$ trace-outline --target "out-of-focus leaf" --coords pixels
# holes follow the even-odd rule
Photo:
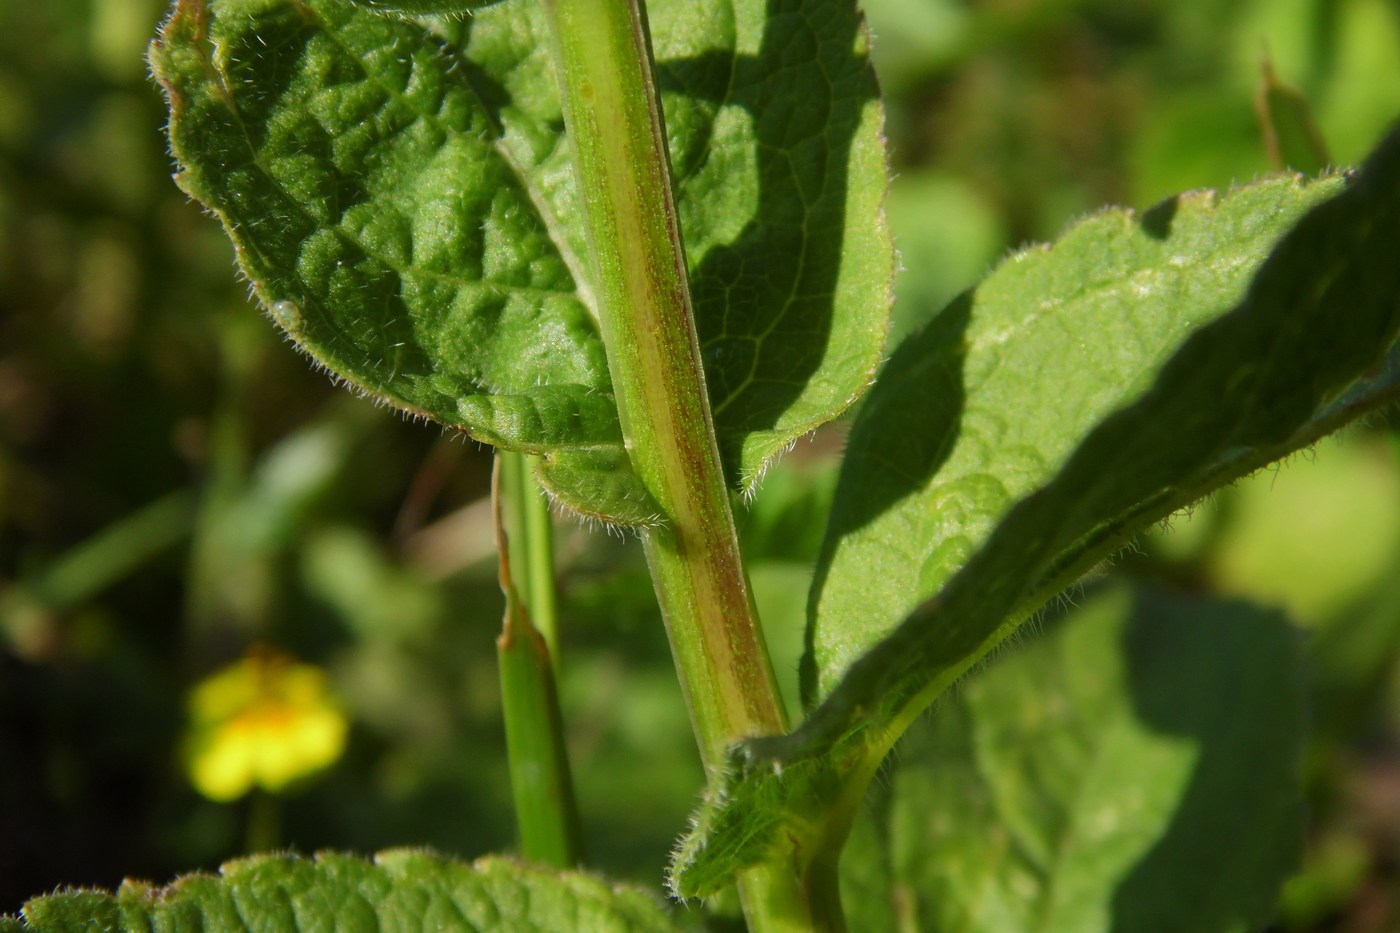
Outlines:
[[[1304,869],[1288,880],[1280,894],[1276,927],[1289,931],[1306,931],[1319,929],[1329,922],[1329,918],[1343,914],[1367,880],[1375,855],[1367,841],[1351,833],[1342,832],[1324,840],[1320,845],[1313,846]]]
[[[896,344],[911,331],[924,324],[959,293],[978,282],[1006,250],[1006,234],[991,205],[965,180],[937,172],[900,176],[892,182],[888,205],[890,222],[900,254],[901,270],[896,282],[897,302],[890,340]]]
[[[1299,763],[1303,749],[1305,692],[1300,639],[1280,616],[1247,606],[1171,598],[1119,585],[1096,594],[1055,622],[1050,633],[1000,659],[906,738],[876,814],[881,835],[862,838],[862,845],[884,845],[885,852],[852,851],[846,857],[884,859],[890,867],[884,889],[860,890],[847,903],[853,928],[872,929],[862,917],[898,903],[903,927],[927,931],[1167,929],[1256,930],[1270,917],[1279,887],[1300,853],[1303,808]]]
[[[1228,39],[1231,46],[1222,63],[1236,92],[1200,89],[1223,99],[1258,88],[1260,52],[1266,53],[1280,74],[1305,93],[1331,158],[1345,164],[1359,161],[1371,145],[1379,128],[1393,120],[1400,107],[1400,12],[1390,0],[1352,0],[1346,3],[1332,3],[1325,0],[1250,0],[1230,11],[1238,16]],[[1216,141],[1199,132],[1200,148],[1208,151]]]
[[[181,490],[170,494],[113,523],[63,555],[42,571],[0,592],[0,638],[21,654],[27,654],[25,633],[38,623],[38,616],[71,610],[133,572],[144,563],[190,534],[195,508],[188,491]]]
[[[1322,4],[1321,11],[1331,21],[1324,21],[1322,33],[1332,39],[1332,46],[1325,51],[1326,61],[1332,66],[1325,87],[1313,99],[1318,120],[1333,156],[1344,164],[1359,159],[1374,136],[1377,126],[1385,126],[1400,110],[1400,12],[1390,0],[1354,0],[1344,4]]]
[[[1365,601],[1377,587],[1392,579],[1400,552],[1400,464],[1387,444],[1350,438],[1325,440],[1316,449],[1222,491],[1217,502],[1228,518],[1205,558],[1206,571],[1218,592],[1286,609],[1296,621],[1310,628],[1322,628]]]
[[[1132,199],[1139,203],[1152,203],[1178,192],[1217,184],[1222,179],[1246,179],[1255,177],[1267,169],[1257,118],[1245,92],[1236,96],[1224,95],[1213,89],[1195,89],[1165,98],[1143,117],[1143,123],[1130,144],[1129,162],[1132,168]]]
[[[736,509],[736,522],[745,559],[758,562],[775,561],[811,565],[819,552],[837,478],[837,461],[833,459],[799,463],[793,458],[783,463],[765,478],[762,494]]]
[[[1293,170],[1311,176],[1321,173],[1331,162],[1321,133],[1315,121],[1307,98],[1298,89],[1279,81],[1270,61],[1266,59],[1263,66],[1263,78],[1256,95],[1256,108],[1264,134],[1265,145],[1275,171]]]

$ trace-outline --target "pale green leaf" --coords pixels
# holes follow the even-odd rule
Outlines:
[[[1400,266],[1393,258],[1400,237],[1400,134],[1394,134],[1355,179],[1305,187],[1287,179],[1250,187],[1214,203],[1208,195],[1186,196],[1143,215],[1107,214],[1074,227],[1054,249],[1018,255],[896,351],[853,430],[814,596],[808,684],[824,701],[795,734],[742,743],[681,850],[672,881],[682,893],[704,893],[744,863],[790,850],[806,859],[854,809],[874,766],[921,708],[1051,596],[1147,526],[1236,477],[1257,469],[1400,394],[1400,349],[1386,354],[1400,328]],[[1275,239],[1310,203],[1314,206],[1259,264]]]
[[[184,877],[162,889],[128,881],[116,894],[80,891],[35,898],[22,908],[28,929],[44,933],[100,929],[117,933],[240,931],[254,929],[268,933],[327,930],[345,933],[392,931],[515,931],[601,930],[673,931],[679,928],[656,897],[637,889],[614,886],[584,873],[553,870],[493,857],[468,864],[419,851],[397,850],[381,853],[373,861],[325,852],[312,859],[283,856],[256,856],[224,864],[218,876],[199,874]]]
[[[627,468],[596,318],[588,256],[542,10],[536,2],[497,4],[454,24],[381,17],[342,0],[180,0],[150,55],[171,105],[170,134],[181,186],[223,220],[254,293],[281,328],[331,374],[380,399],[502,447],[567,458],[570,450],[614,446],[611,468]],[[880,210],[885,178],[879,106],[860,19],[851,0],[749,2],[658,0],[650,9],[682,227],[692,268],[695,307],[719,441],[732,481],[750,483],[792,440],[843,410],[868,384],[882,348],[893,255]],[[581,457],[564,470],[575,477],[588,465]],[[608,503],[595,503],[589,514],[615,513]],[[374,5],[418,10],[422,2]]]
[[[807,691],[809,700],[825,698],[855,661],[947,582],[985,544],[1014,504],[1053,479],[1094,427],[1150,389],[1164,365],[1193,333],[1237,306],[1267,253],[1307,210],[1339,192],[1345,183],[1337,176],[1312,184],[1285,176],[1220,195],[1204,192],[1185,195],[1141,216],[1123,209],[1104,212],[1072,226],[1049,249],[1036,247],[1016,255],[896,350],[852,430],[813,592]],[[1159,421],[1145,424],[1164,448],[1179,443],[1179,428]],[[1106,483],[1119,480],[1104,462],[1094,477]],[[1244,372],[1254,363],[1244,357],[1221,364]],[[1198,396],[1179,403],[1208,408],[1215,400]]]
[[[844,899],[852,929],[872,929],[898,903],[905,928],[926,931],[1256,930],[1269,919],[1281,883],[1296,863],[1302,839],[1301,758],[1305,731],[1301,639],[1279,616],[1245,606],[1171,598],[1119,585],[1092,595],[1031,645],[1011,650],[906,737],[874,811],[875,832],[865,831],[845,862],[873,860],[888,867],[877,884],[847,885]]]

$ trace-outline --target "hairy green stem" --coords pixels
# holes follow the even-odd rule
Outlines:
[[[500,564],[500,582],[506,601],[503,629],[497,645],[510,774],[522,855],[531,861],[571,868],[582,859],[581,833],[556,688],[556,654],[545,635],[533,620],[537,610],[549,619],[549,632],[554,632],[555,605],[551,540],[547,529],[542,536],[536,524],[543,499],[536,484],[530,459],[519,453],[499,451],[493,493]],[[518,588],[511,573],[514,566],[527,577]],[[530,594],[522,599],[520,589]],[[515,536],[506,533],[508,524]]]
[[[784,716],[744,577],[728,497],[715,442],[691,312],[687,274],[674,210],[659,104],[651,78],[642,12],[634,0],[555,0],[550,4],[561,60],[566,109],[599,287],[601,324],[631,464],[663,512],[664,525],[645,534],[648,555],[706,762],[714,766],[731,740],[784,730]]]
[[[727,745],[742,737],[786,731],[785,713],[747,585],[712,423],[690,301],[688,276],[675,207],[662,113],[653,75],[645,11],[641,0],[546,0],[591,251],[601,326],[631,464],[663,514],[664,524],[644,533],[647,558],[704,761],[710,770],[720,766]],[[795,875],[779,866],[758,866],[743,875],[741,893],[751,930],[769,930],[840,926],[814,918]]]

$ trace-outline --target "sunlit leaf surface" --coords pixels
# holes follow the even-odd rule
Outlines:
[[[451,24],[384,17],[337,0],[181,0],[150,57],[171,102],[171,137],[182,187],[219,216],[236,245],[241,269],[276,324],[333,375],[404,410],[459,428],[488,443],[553,457],[552,487],[565,504],[621,524],[653,514],[626,500],[628,484],[585,475],[600,462],[609,474],[626,467],[591,285],[592,267],[583,233],[543,14],[535,3],[497,4]],[[673,2],[652,3],[650,16],[702,351],[721,450],[732,482],[749,486],[790,442],[845,409],[868,385],[882,349],[894,256],[881,214],[885,175],[880,112],[859,16],[847,1]]]
[[[1400,138],[1399,133],[1388,138],[1356,178],[1303,187],[1291,180],[1262,183],[1213,203],[1206,195],[1185,196],[1138,217],[1114,212],[1074,226],[1053,249],[1016,256],[897,350],[854,426],[813,599],[806,686],[821,703],[795,734],[741,743],[680,851],[673,879],[683,893],[709,892],[746,861],[815,846],[832,821],[849,817],[874,766],[920,709],[1050,597],[1144,528],[1221,485],[1304,445],[1400,392],[1400,351],[1387,353],[1400,329],[1400,266],[1394,262],[1394,242],[1400,242]]]

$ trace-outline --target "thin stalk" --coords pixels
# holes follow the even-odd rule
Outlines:
[[[740,558],[729,497],[718,454],[693,319],[685,257],[676,215],[663,119],[655,83],[644,4],[639,0],[545,0],[590,246],[602,330],[623,432],[632,465],[663,514],[665,523],[644,533],[646,554],[703,759],[710,772],[721,765],[726,747],[740,737],[786,732],[786,718]],[[744,873],[740,888],[751,930],[837,928],[841,918],[814,917],[793,872],[762,865]]]
[[[281,803],[276,796],[260,788],[255,788],[248,800],[246,815],[245,836],[245,852],[250,855],[274,851],[280,847],[282,834]]]
[[[581,834],[556,688],[554,653],[532,619],[534,607],[539,605],[554,623],[553,564],[549,537],[541,543],[531,521],[532,503],[544,504],[525,455],[503,451],[498,453],[493,492],[501,587],[507,601],[503,629],[497,645],[510,774],[522,855],[532,861],[564,867],[574,867],[581,859]],[[529,592],[549,592],[539,603],[523,600],[512,576],[513,565],[526,572]],[[506,534],[507,521],[516,533],[514,540]]]
[[[671,191],[669,162],[639,0],[553,0],[545,4],[552,14],[569,127],[599,288],[601,324],[624,434],[633,467],[664,514],[664,525],[645,534],[647,552],[706,761],[717,766],[727,745],[739,737],[783,731],[786,725],[763,639],[752,609],[712,427],[691,310],[687,275]]]
[[[502,507],[507,528],[512,531],[509,539],[511,563],[518,590],[528,610],[531,622],[545,640],[552,663],[557,673],[559,660],[557,606],[553,556],[553,529],[548,503],[535,478],[536,456],[503,451],[497,455],[501,472]]]

